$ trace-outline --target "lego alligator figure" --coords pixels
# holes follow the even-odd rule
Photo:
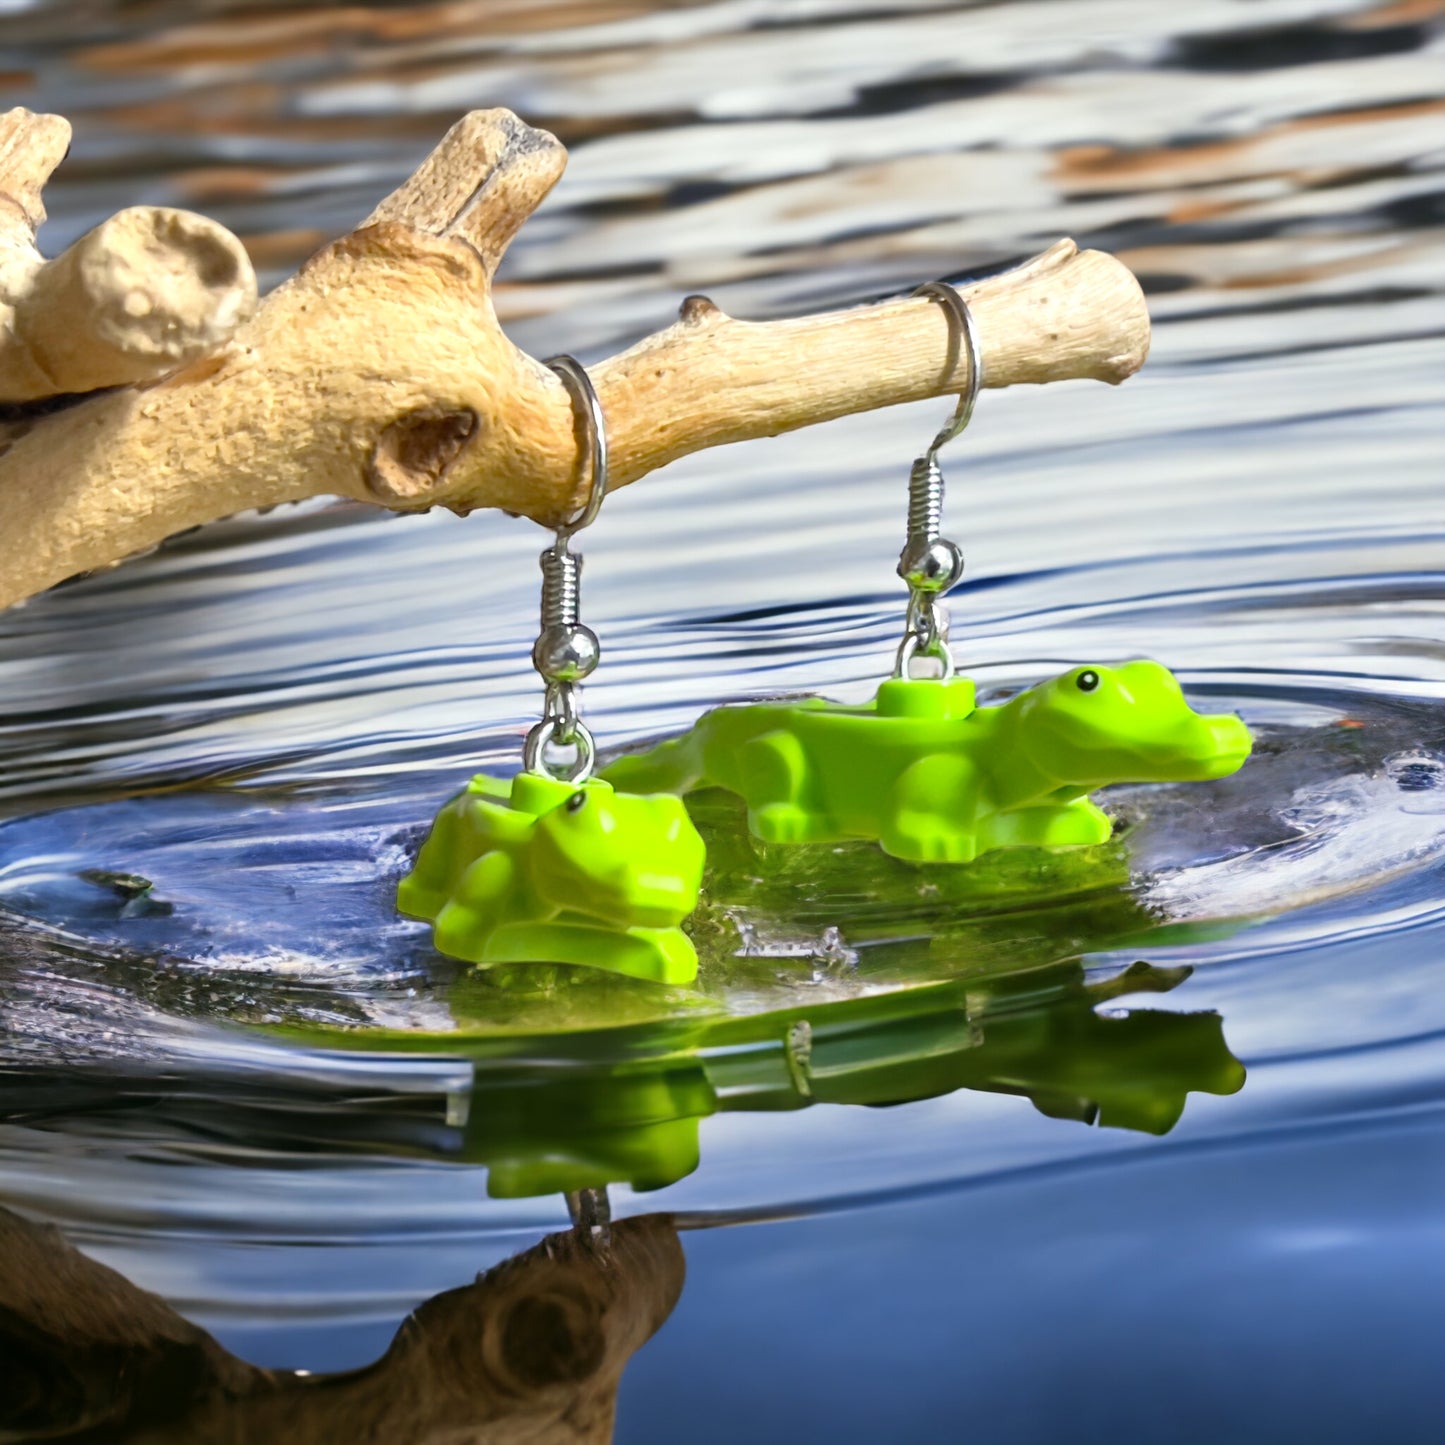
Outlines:
[[[510,784],[480,774],[440,812],[413,868],[397,887],[400,912],[432,922],[439,952],[481,965],[528,962],[584,965],[669,984],[689,984],[697,974],[697,951],[678,925],[697,905],[705,848],[681,801],[675,796],[634,797],[597,778],[578,784],[522,772]]]
[[[1137,660],[1118,667],[1077,667],[998,706],[976,707],[969,679],[890,679],[870,704],[852,708],[818,699],[720,708],[704,715],[684,737],[614,761],[602,775],[628,790],[682,792],[713,785],[739,794],[747,805],[750,831],[765,842],[800,843],[874,838],[892,856],[920,862],[968,862],[984,851],[1010,846],[1074,847],[1102,843],[1112,835],[1112,820],[1086,796],[1108,784],[1208,780],[1235,773],[1251,750],[1251,736],[1238,716],[1197,714],[1189,707],[1173,674],[1155,662]]]

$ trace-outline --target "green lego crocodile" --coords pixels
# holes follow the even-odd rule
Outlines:
[[[1234,714],[1204,716],[1190,709],[1174,676],[1158,663],[1137,660],[1118,667],[1079,667],[997,706],[977,707],[969,679],[896,679],[883,683],[874,702],[854,708],[816,699],[721,708],[704,715],[684,737],[614,761],[602,775],[628,790],[684,792],[713,785],[739,794],[748,805],[750,830],[764,842],[799,843],[875,838],[890,855],[914,861],[968,862],[984,851],[1012,845],[1067,847],[1102,843],[1111,836],[1112,822],[1086,795],[1110,783],[1212,780],[1237,771],[1251,750],[1250,733]]]
[[[480,774],[440,812],[411,872],[398,884],[399,911],[433,922],[436,947],[443,953],[482,965],[533,962],[585,965],[668,984],[689,984],[697,975],[697,951],[678,925],[696,907],[704,862],[704,845],[678,797],[640,797],[617,792],[600,778],[577,784],[522,772],[509,783]]]

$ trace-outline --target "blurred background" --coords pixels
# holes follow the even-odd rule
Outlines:
[[[1435,1440],[1445,1288],[1444,654],[1443,25],[1438,0],[998,0],[725,0],[688,4],[532,0],[330,5],[0,0],[0,103],[67,115],[75,145],[46,192],[48,255],[127,204],[199,209],[243,238],[266,289],[371,211],[466,110],[504,105],[566,142],[567,174],[509,249],[495,293],[502,324],[524,349],[598,359],[667,324],[691,291],[746,319],[832,309],[1012,264],[1063,236],[1116,253],[1143,281],[1156,330],[1146,370],[1117,390],[1089,382],[990,393],[948,453],[948,525],[970,562],[952,605],[954,652],[987,694],[1081,663],[1157,656],[1203,706],[1240,710],[1260,743],[1243,775],[1203,789],[1123,789],[1112,805],[1132,828],[1107,880],[1010,877],[1011,903],[933,895],[852,853],[812,874],[748,855],[718,885],[701,989],[686,1000],[567,987],[520,993],[464,976],[391,912],[392,889],[435,806],[480,765],[509,771],[540,700],[527,667],[541,530],[499,515],[399,517],[317,502],[224,521],[0,617],[0,1202],[46,1221],[257,1366],[327,1372],[376,1358],[410,1309],[563,1226],[562,1186],[607,1177],[619,1215],[677,1211],[690,1271],[680,1304],[622,1379],[618,1440]],[[908,464],[947,413],[929,402],[692,457],[612,497],[587,541],[587,614],[605,646],[587,714],[606,745],[680,729],[716,702],[789,690],[863,699],[892,664]],[[688,1057],[663,1114],[693,1123],[641,1170],[630,1067]],[[578,1084],[513,1120],[510,1101],[546,1073]]]

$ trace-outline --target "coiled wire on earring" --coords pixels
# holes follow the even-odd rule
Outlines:
[[[969,424],[982,382],[982,359],[974,323],[966,302],[951,284],[932,280],[912,294],[929,297],[943,304],[958,329],[950,345],[949,370],[953,371],[960,342],[967,350],[969,379],[952,417],[910,469],[907,537],[896,571],[909,587],[904,636],[896,653],[894,677],[908,677],[913,660],[920,656],[936,661],[944,678],[952,677],[956,667],[947,640],[949,618],[939,599],[963,577],[963,554],[955,543],[941,535],[945,485],[937,453]]]
[[[548,363],[562,379],[575,404],[580,400],[589,468],[588,498],[576,516],[557,527],[553,543],[539,555],[543,578],[539,633],[532,650],[532,663],[546,685],[542,717],[526,736],[523,753],[525,770],[580,784],[590,776],[595,762],[595,743],[579,712],[577,685],[593,672],[600,658],[600,644],[595,632],[580,621],[582,557],[570,549],[571,538],[595,520],[607,489],[608,454],[605,418],[595,390],[584,368],[571,356],[552,357]],[[546,757],[550,746],[575,747],[577,756],[571,765],[558,770]]]

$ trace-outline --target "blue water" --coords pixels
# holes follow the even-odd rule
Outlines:
[[[1440,1192],[1445,1176],[1445,1136],[1438,1097],[1388,1117],[1325,1121],[1132,1156],[1002,1174],[976,1187],[956,1185],[896,1201],[769,1227],[757,1240],[735,1229],[688,1237],[689,1287],[673,1319],[633,1365],[624,1390],[624,1439],[732,1441],[759,1430],[766,1439],[825,1437],[845,1441],[964,1439],[1022,1443],[1052,1438],[1175,1442],[1223,1438],[1432,1441],[1444,1396],[1436,1349],[1444,1321]]]
[[[1245,771],[1213,785],[1118,789],[1105,800],[1128,824],[1128,884],[980,913],[934,905],[920,929],[825,880],[739,928],[735,962],[711,964],[691,1001],[639,993],[511,995],[469,979],[391,909],[392,889],[434,808],[477,766],[511,769],[539,699],[527,666],[540,531],[494,514],[397,518],[318,503],[225,521],[0,615],[0,1201],[152,1292],[248,1365],[325,1374],[377,1360],[411,1310],[567,1227],[560,1193],[493,1197],[519,1150],[602,1147],[593,1135],[495,1137],[510,1101],[556,1079],[598,1099],[622,1059],[684,1058],[696,1166],[657,1191],[610,1188],[617,1216],[674,1215],[687,1265],[679,1301],[621,1374],[619,1441],[1432,1441],[1440,1435],[1445,1091],[1445,446],[1437,8],[1303,0],[1124,7],[1098,0],[1042,3],[551,8],[206,6],[0,5],[0,97],[72,117],[76,145],[47,195],[51,249],[135,200],[197,207],[237,229],[272,282],[396,185],[462,109],[504,103],[568,141],[569,173],[508,254],[497,308],[519,345],[598,358],[665,324],[689,290],[750,318],[844,305],[1032,253],[1062,234],[1119,253],[1144,279],[1156,330],[1147,368],[1116,391],[1089,382],[989,393],[944,462],[969,576],[952,600],[954,651],[987,693],[1078,664],[1152,655],[1176,670],[1197,706],[1240,711],[1258,740]],[[786,690],[862,699],[888,666],[902,617],[895,563],[908,462],[943,418],[925,403],[692,457],[612,497],[587,538],[586,610],[606,649],[585,709],[606,746],[677,730],[715,702]],[[381,1438],[437,1438],[400,1365],[381,1391],[398,1402]],[[221,1414],[181,1428],[180,1439],[219,1438]],[[58,1413],[67,1391],[38,1374],[37,1398]],[[237,1438],[268,1429],[235,1405]]]

